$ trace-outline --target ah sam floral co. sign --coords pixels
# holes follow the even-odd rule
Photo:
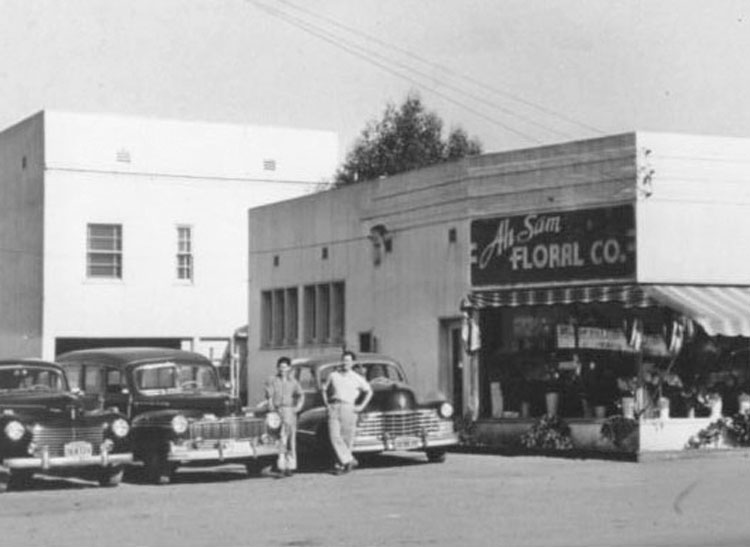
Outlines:
[[[622,278],[633,278],[636,272],[634,210],[632,204],[614,207],[539,214],[534,213],[518,216],[474,220],[471,224],[471,243],[472,247],[471,278],[473,286]]]

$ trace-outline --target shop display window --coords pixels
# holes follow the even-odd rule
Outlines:
[[[662,308],[626,309],[616,304],[579,305],[507,308],[485,311],[481,319],[484,345],[481,355],[480,379],[482,387],[481,413],[484,417],[505,418],[534,418],[553,411],[565,418],[598,418],[621,413],[624,398],[637,399],[637,413],[646,417],[656,417],[663,406],[667,404],[671,417],[708,415],[708,396],[722,396],[726,415],[736,411],[740,394],[750,394],[750,346],[745,338],[710,338],[698,330],[679,344],[669,338],[675,315]],[[628,331],[634,318],[638,320],[639,331]]]

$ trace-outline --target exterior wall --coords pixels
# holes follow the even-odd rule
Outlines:
[[[750,235],[750,140],[728,138],[644,133],[638,135],[639,165],[642,174],[650,173],[650,183],[639,191],[637,210],[638,244],[638,278],[641,282],[658,283],[750,284],[750,257],[746,243]]]
[[[424,397],[436,392],[440,383],[440,318],[460,318],[459,303],[469,291],[469,231],[471,218],[530,211],[563,209],[632,199],[635,176],[635,135],[622,135],[603,139],[484,156],[429,168],[249,211],[251,266],[249,324],[260,322],[260,291],[317,282],[340,280],[346,281],[346,344],[357,349],[357,332],[371,331],[378,338],[378,350],[401,360],[412,383]],[[272,373],[275,361],[281,354],[295,355],[332,350],[328,347],[306,347],[301,343],[292,348],[260,349],[260,329],[252,329],[249,340],[250,398],[259,398],[263,379]],[[373,266],[369,230],[375,225],[384,225],[392,238],[393,249],[378,266]],[[327,244],[330,248],[329,260],[321,261],[321,247]],[[456,229],[457,242],[449,243],[448,230]],[[278,268],[272,265],[276,254],[280,260]]]
[[[41,348],[42,321],[43,215],[44,198],[43,183],[43,116],[39,114],[25,122],[12,127],[0,133],[0,356],[39,356]]]
[[[601,138],[483,156],[471,160],[468,165],[470,212],[471,218],[490,217],[582,209],[633,202],[635,198],[636,164],[636,151],[635,134],[630,133]]]
[[[372,330],[379,340],[379,350],[401,360],[423,396],[439,386],[439,319],[459,316],[459,302],[472,289],[470,280],[471,256],[470,228],[472,220],[538,213],[550,213],[633,204],[636,212],[636,274],[615,281],[710,283],[749,283],[747,260],[740,247],[750,226],[750,215],[745,214],[750,194],[743,187],[750,140],[634,133],[481,156],[249,211],[251,266],[249,324],[260,323],[260,291],[269,289],[304,285],[315,281],[346,281],[346,343],[356,349],[357,332]],[[274,360],[281,354],[298,355],[332,348],[307,348],[301,343],[291,348],[260,349],[259,329],[251,329],[249,348],[251,398],[259,396],[263,378],[272,373]],[[376,268],[372,262],[369,229],[383,224],[392,236],[393,249]],[[321,261],[321,246],[330,246],[329,261]],[[455,227],[458,241],[449,245],[447,232]],[[278,268],[273,266],[274,255],[281,259]]]
[[[334,171],[337,158],[336,135],[326,132],[195,123],[47,112],[46,152],[45,265],[44,357],[53,357],[55,338],[227,338],[246,321],[247,283],[248,275],[246,213],[248,208],[305,194]],[[87,223],[123,224],[123,278],[119,281],[86,278]],[[176,279],[177,225],[193,226],[194,282],[188,283]],[[275,170],[264,170],[266,161],[275,160]]]
[[[249,218],[251,275],[249,302],[249,324],[260,325],[260,294],[263,290],[296,286],[301,290],[304,285],[318,282],[345,281],[345,342],[348,348],[358,349],[358,332],[371,332],[378,340],[378,351],[391,355],[402,363],[411,382],[424,395],[435,393],[437,380],[439,318],[458,315],[458,304],[468,289],[465,262],[468,252],[465,214],[450,209],[451,190],[443,196],[424,187],[425,183],[450,177],[457,167],[427,170],[422,179],[400,177],[347,187],[251,210]],[[260,349],[260,328],[251,328],[249,336],[250,401],[259,399],[264,379],[273,372],[275,360],[281,355],[295,356],[341,351],[341,346],[305,346],[302,342],[291,348]],[[373,264],[373,246],[368,237],[370,228],[379,224],[385,225],[392,237],[393,252],[383,254],[381,265]],[[453,244],[448,241],[448,228],[457,228],[458,241]],[[415,196],[429,196],[429,202],[415,206]],[[321,248],[328,247],[328,260],[321,260]],[[299,333],[303,332],[303,309],[301,304]],[[273,267],[273,256],[279,256],[279,266]],[[442,272],[441,276],[432,275],[437,269]]]

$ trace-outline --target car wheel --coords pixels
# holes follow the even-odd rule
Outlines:
[[[33,475],[34,474],[26,471],[8,471],[0,473],[0,494],[7,491],[20,490],[29,486]]]
[[[245,465],[248,475],[252,476],[256,476],[260,475],[265,471],[269,469],[273,464],[273,460],[269,459],[258,459],[256,460],[249,460],[245,462]]]
[[[99,484],[104,487],[114,487],[120,484],[122,480],[124,473],[124,469],[121,465],[117,467],[111,467],[103,469],[100,474],[99,479]]]
[[[432,463],[444,463],[446,458],[446,452],[442,450],[427,450],[426,454],[428,461]]]
[[[145,457],[144,465],[146,480],[151,483],[161,485],[165,485],[171,483],[171,475],[173,471],[170,467],[165,457],[157,453],[150,453]]]
[[[16,470],[10,472],[10,476],[8,477],[6,490],[14,490],[12,491],[22,490],[30,487],[32,481],[33,473],[28,471],[14,471]]]

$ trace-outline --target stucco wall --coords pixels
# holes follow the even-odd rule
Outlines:
[[[259,397],[264,378],[272,373],[276,358],[282,354],[294,356],[340,351],[340,346],[305,346],[301,343],[297,348],[260,349],[260,291],[269,289],[295,286],[300,287],[315,282],[342,281],[346,282],[345,339],[348,347],[358,350],[358,333],[371,331],[378,341],[378,350],[401,361],[412,383],[424,395],[437,390],[439,318],[457,315],[458,305],[467,288],[464,260],[468,252],[468,232],[460,220],[410,227],[402,225],[392,231],[392,252],[383,254],[380,265],[373,264],[373,247],[368,237],[370,226],[382,222],[391,225],[383,216],[371,217],[372,203],[385,182],[363,184],[306,197],[250,211],[250,266],[253,273],[249,298],[250,345],[250,398]],[[449,243],[448,230],[451,226],[457,229],[457,242]],[[328,246],[328,259],[322,260],[321,249]],[[279,256],[279,266],[273,266],[273,256]],[[300,333],[302,329],[303,310],[300,305]]]
[[[44,201],[43,182],[43,117],[41,114],[0,133],[0,357],[21,356],[39,357],[41,352],[42,306],[42,272],[43,264],[42,249],[44,233],[42,218]]]
[[[166,337],[173,338],[228,337],[247,320],[247,208],[310,193],[318,182],[333,173],[337,156],[337,136],[329,132],[198,123],[52,112],[47,114],[47,138],[45,274],[44,355],[53,356],[55,337]],[[123,278],[117,281],[86,278],[86,239],[88,222],[123,224]],[[193,231],[194,283],[187,283],[176,280],[177,225],[190,225]],[[268,159],[275,161],[274,170],[263,168]]]
[[[342,279],[347,282],[346,335],[348,346],[357,347],[356,332],[372,330],[380,341],[379,349],[401,360],[421,393],[434,391],[439,384],[439,319],[458,316],[460,299],[471,290],[469,227],[472,219],[636,204],[637,272],[619,281],[709,283],[748,283],[748,259],[743,247],[750,232],[750,215],[746,214],[750,198],[746,183],[750,175],[750,140],[630,133],[580,141],[487,155],[425,169],[250,211],[250,240],[251,271],[249,308],[251,393],[259,394],[263,377],[271,373],[275,359],[282,354],[297,355],[331,348],[288,348],[261,351],[258,336],[260,317],[260,290]],[[371,246],[365,235],[377,223],[387,227],[393,238],[393,250],[377,268],[372,265]],[[329,261],[321,262],[320,249],[326,242],[331,248]],[[447,230],[455,227],[458,241],[450,245]],[[281,259],[278,268],[271,264],[275,254]]]

